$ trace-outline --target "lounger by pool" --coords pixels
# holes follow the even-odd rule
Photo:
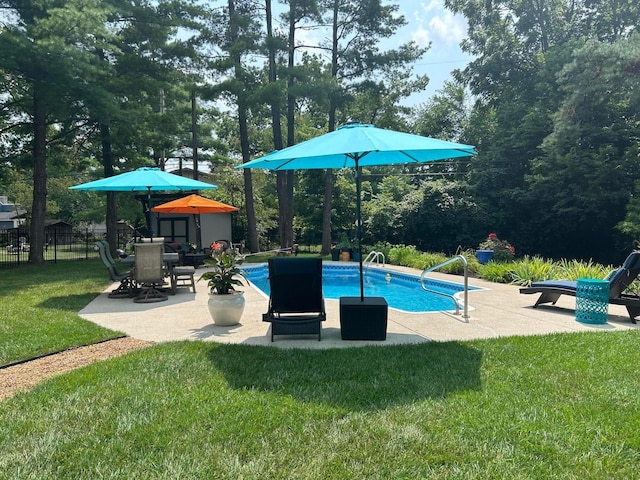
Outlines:
[[[622,267],[609,274],[605,280],[610,282],[608,303],[625,306],[632,322],[636,323],[636,318],[640,313],[640,296],[636,295],[623,293],[638,276],[640,273],[640,251],[634,251],[627,258]],[[519,293],[526,294],[532,294],[539,293],[541,294],[534,306],[550,303],[554,306],[561,295],[576,296],[577,286],[577,281],[559,280],[555,281],[549,280],[550,281],[535,282],[529,287],[521,288]]]

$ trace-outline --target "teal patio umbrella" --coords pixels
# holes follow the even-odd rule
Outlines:
[[[156,167],[142,167],[132,171],[86,183],[68,187],[73,190],[132,192],[147,192],[148,196],[148,211],[150,211],[151,205],[150,203],[152,191],[193,191],[209,189],[215,189],[219,188],[215,185],[184,177],[166,172]]]
[[[277,170],[331,169],[354,168],[356,173],[356,208],[358,249],[360,253],[360,283],[361,299],[364,300],[364,287],[362,261],[361,181],[361,167],[400,164],[424,163],[434,161],[476,155],[475,150],[473,146],[379,128],[369,124],[350,123],[336,130],[243,164],[235,168]]]

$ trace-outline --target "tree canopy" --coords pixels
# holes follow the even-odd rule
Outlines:
[[[233,169],[240,163],[354,121],[476,145],[478,157],[419,166],[382,167],[363,171],[363,211],[366,243],[395,242],[453,254],[458,248],[475,248],[491,231],[510,241],[520,254],[589,259],[612,263],[623,259],[639,235],[640,85],[640,7],[634,1],[500,0],[446,0],[447,8],[467,18],[468,34],[461,47],[474,57],[425,104],[409,106],[402,101],[426,86],[429,78],[413,75],[412,64],[426,52],[410,41],[387,49],[385,41],[407,22],[394,5],[375,0],[285,0],[278,2],[169,0],[125,2],[121,0],[0,0],[0,192],[28,208],[32,263],[41,263],[45,217],[76,223],[106,220],[108,227],[121,217],[139,223],[141,212],[132,200],[66,190],[70,185],[151,164],[165,169],[186,164],[210,173],[220,188],[215,194],[242,207],[233,233],[256,250],[293,241],[319,245],[354,237],[354,172],[297,172],[279,176]],[[299,40],[301,31],[313,31],[318,41],[308,45]]]

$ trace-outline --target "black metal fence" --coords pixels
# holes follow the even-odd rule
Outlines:
[[[99,253],[94,249],[95,241],[106,239],[106,230],[86,229],[56,229],[48,230],[46,236],[47,240],[44,247],[43,256],[46,262],[53,262],[73,260],[83,260],[91,258],[99,258]],[[0,230],[0,269],[4,269],[19,266],[28,262],[31,247],[28,232],[22,229],[11,229],[9,230]],[[117,238],[117,248],[124,249],[127,242],[132,236],[118,233]]]

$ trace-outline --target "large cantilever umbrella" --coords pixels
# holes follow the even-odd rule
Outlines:
[[[364,289],[362,259],[361,183],[360,169],[364,166],[422,163],[459,157],[472,156],[476,154],[473,146],[405,133],[377,128],[372,125],[353,123],[341,127],[334,131],[267,155],[239,166],[236,168],[251,168],[272,170],[325,169],[356,168],[356,209],[358,246],[360,254],[360,282],[361,300],[364,300]]]
[[[78,190],[99,191],[112,191],[131,192],[144,191],[148,193],[148,206],[150,207],[150,199],[152,191],[194,191],[208,189],[217,189],[216,185],[211,184],[191,179],[163,171],[155,167],[142,167],[133,171],[70,187],[70,189]]]
[[[198,250],[201,248],[201,226],[199,220],[199,215],[209,213],[225,213],[238,212],[238,208],[194,194],[181,198],[153,207],[152,210],[154,212],[172,214],[193,214],[196,225]]]

